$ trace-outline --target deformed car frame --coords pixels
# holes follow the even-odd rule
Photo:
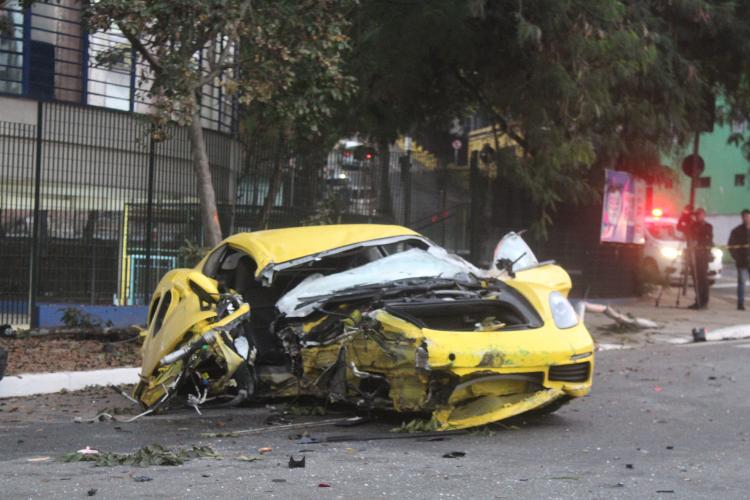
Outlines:
[[[194,269],[176,269],[165,274],[153,295],[144,336],[140,381],[133,395],[148,409],[157,410],[178,395],[197,408],[208,401],[308,395],[349,402],[361,407],[430,413],[437,429],[467,428],[497,421],[531,410],[547,412],[590,391],[594,360],[594,343],[566,297],[572,285],[567,272],[553,263],[538,263],[522,239],[512,232],[499,243],[491,270],[479,269],[408,228],[384,225],[338,225],[279,229],[232,235],[210,252]]]

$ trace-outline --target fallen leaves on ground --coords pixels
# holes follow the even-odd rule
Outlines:
[[[130,465],[144,467],[153,465],[166,466],[173,466],[182,465],[185,461],[202,457],[220,459],[219,455],[209,446],[194,446],[190,449],[170,450],[158,444],[153,444],[144,447],[131,454],[124,454],[107,452],[89,453],[72,452],[65,455],[60,459],[65,462],[82,462],[87,461],[94,462],[96,466],[107,466]]]

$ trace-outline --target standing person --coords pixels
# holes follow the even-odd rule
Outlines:
[[[686,229],[689,256],[694,266],[693,275],[696,287],[696,302],[688,308],[692,309],[707,309],[709,300],[708,268],[711,258],[711,250],[713,246],[713,227],[705,219],[705,210],[701,208],[696,209],[692,218]]]
[[[737,269],[737,310],[745,310],[744,303],[745,285],[750,273],[749,269],[750,263],[750,210],[744,209],[741,213],[743,222],[732,230],[728,243],[730,253],[735,262]]]

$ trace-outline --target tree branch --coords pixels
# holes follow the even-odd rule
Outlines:
[[[467,89],[471,91],[484,107],[492,116],[499,126],[502,132],[507,135],[521,147],[525,153],[531,153],[529,144],[527,140],[512,130],[506,118],[496,110],[489,100],[479,88],[471,83],[465,76],[461,74],[460,70],[456,70],[455,73],[458,79]]]
[[[120,23],[116,23],[122,33],[131,44],[133,48],[145,58],[149,63],[149,64],[156,74],[163,69],[161,64],[157,57],[149,51],[140,38],[132,33]]]

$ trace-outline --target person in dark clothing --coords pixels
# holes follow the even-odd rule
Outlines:
[[[744,302],[745,290],[745,285],[749,277],[750,273],[750,210],[744,209],[741,213],[743,223],[734,228],[731,233],[728,243],[730,253],[735,262],[737,269],[737,306],[738,310],[745,310]]]
[[[711,250],[713,246],[713,227],[705,219],[705,209],[699,208],[693,212],[686,208],[679,220],[677,228],[685,234],[687,242],[686,265],[691,266],[696,290],[696,299],[694,304],[688,307],[692,309],[706,309],[709,301],[708,267],[711,260]]]

